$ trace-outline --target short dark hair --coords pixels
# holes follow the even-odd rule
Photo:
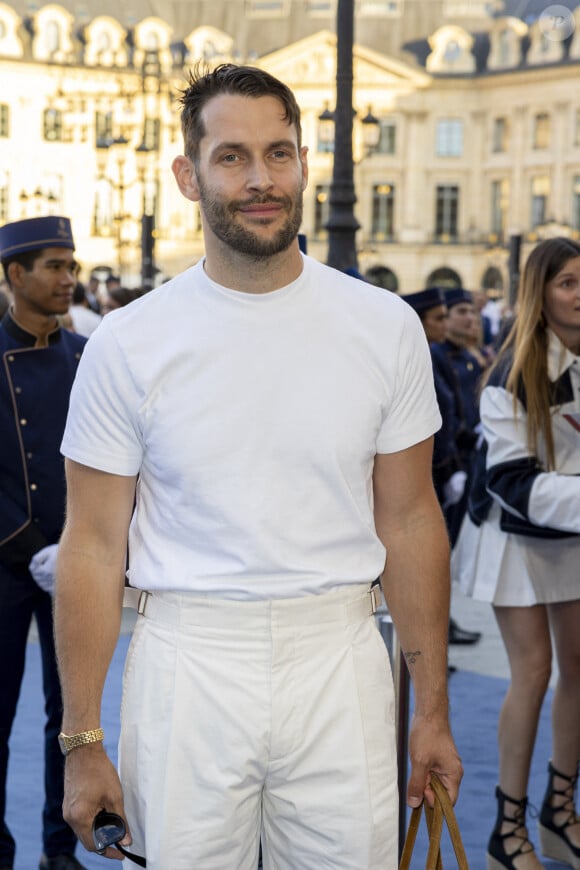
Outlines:
[[[42,255],[43,248],[33,250],[19,253],[2,260],[2,265],[6,281],[9,286],[11,286],[9,275],[9,266],[15,262],[23,266],[24,269],[29,272],[34,268],[34,262]]]
[[[189,73],[188,86],[181,92],[179,100],[182,108],[181,123],[186,156],[195,162],[199,156],[199,144],[206,132],[201,116],[202,110],[209,100],[221,94],[231,94],[255,98],[271,95],[280,101],[284,109],[284,119],[296,128],[299,148],[301,144],[301,132],[300,109],[293,93],[289,87],[265,71],[256,67],[246,66],[224,63],[211,70],[205,64],[198,64]]]

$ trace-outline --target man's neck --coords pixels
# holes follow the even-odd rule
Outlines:
[[[246,293],[262,294],[274,291],[291,283],[299,277],[303,269],[303,260],[296,240],[288,249],[268,258],[253,258],[221,246],[218,248],[206,247],[204,269],[209,278],[219,284],[230,289]]]
[[[43,315],[39,313],[23,312],[16,304],[11,307],[10,312],[15,322],[24,330],[37,338],[36,339],[35,347],[44,347],[48,346],[48,337],[52,333],[60,326],[56,315]]]

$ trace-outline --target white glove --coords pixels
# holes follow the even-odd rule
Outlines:
[[[58,544],[52,544],[43,548],[36,553],[31,560],[28,569],[33,578],[39,587],[44,591],[52,595],[54,594],[56,567],[56,562],[58,550]]]
[[[444,496],[445,498],[444,507],[448,507],[457,504],[460,500],[464,492],[467,476],[467,472],[460,470],[454,473],[444,485],[443,490]]]

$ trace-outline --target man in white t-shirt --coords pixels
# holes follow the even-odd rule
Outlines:
[[[175,158],[173,170],[182,195],[200,205],[206,245],[205,259],[151,294],[107,316],[89,341],[75,385],[63,444],[68,480],[67,524],[60,546],[56,631],[65,707],[61,741],[67,756],[65,814],[86,847],[95,851],[91,827],[101,809],[121,815],[128,831],[118,842],[156,870],[254,870],[262,839],[264,867],[376,870],[397,867],[398,809],[393,688],[385,647],[375,627],[372,582],[378,575],[414,681],[415,707],[410,737],[411,770],[407,798],[410,807],[431,799],[430,774],[437,772],[455,801],[462,771],[448,724],[446,645],[449,601],[448,538],[431,481],[432,436],[440,424],[428,349],[420,322],[410,307],[393,295],[302,256],[297,239],[307,178],[306,148],[301,144],[300,113],[291,90],[262,70],[228,64],[192,77],[181,99],[186,155]],[[118,776],[103,750],[100,710],[103,685],[119,629],[128,540],[130,584],[143,592],[126,666]],[[103,850],[107,857],[122,857],[112,844]]]

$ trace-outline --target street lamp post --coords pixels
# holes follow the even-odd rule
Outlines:
[[[141,224],[141,285],[144,292],[150,291],[154,286],[154,274],[155,270],[154,259],[154,212],[147,194],[147,167],[152,151],[143,140],[136,150],[137,167],[142,189]]]
[[[117,194],[118,210],[113,216],[113,221],[116,226],[116,239],[119,273],[123,278],[126,264],[124,248],[128,244],[124,234],[124,223],[137,219],[131,214],[126,212],[126,192],[137,183],[141,186],[141,216],[140,220],[141,236],[141,271],[142,289],[148,291],[154,287],[154,219],[153,210],[147,192],[147,172],[152,151],[143,140],[135,150],[135,158],[138,176],[127,184],[125,176],[125,167],[129,140],[122,135],[116,138],[101,138],[97,140],[97,150],[99,177],[109,182]],[[115,181],[106,176],[106,172],[108,151],[116,150],[116,164]]]
[[[328,265],[341,270],[358,267],[355,235],[360,226],[354,214],[354,205],[357,201],[354,183],[354,169],[352,135],[353,129],[353,54],[354,32],[354,0],[338,0],[337,15],[337,63],[336,84],[335,135],[333,173],[329,198],[330,211],[326,228],[328,232]]]

